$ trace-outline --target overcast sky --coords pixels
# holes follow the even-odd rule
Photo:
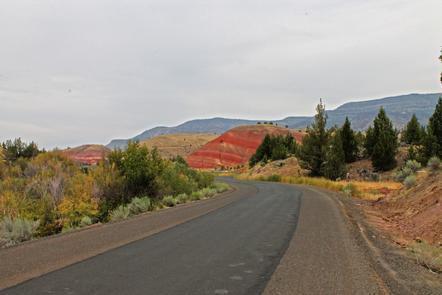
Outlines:
[[[189,119],[219,116],[260,119],[276,119],[291,115],[311,115],[320,97],[324,98],[329,109],[351,100],[360,100],[414,92],[440,92],[439,75],[441,66],[437,59],[442,43],[442,0],[389,0],[385,1],[339,0],[302,0],[294,1],[272,0],[118,0],[0,0],[0,141],[16,137],[35,141],[46,148],[72,146],[87,143],[106,143],[113,138],[129,138],[148,128],[160,125],[175,125]]]

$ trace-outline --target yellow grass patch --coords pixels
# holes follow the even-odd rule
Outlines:
[[[381,197],[389,194],[402,188],[402,184],[395,182],[388,181],[388,182],[345,181],[333,181],[325,178],[305,177],[296,177],[284,176],[277,178],[254,177],[242,174],[235,176],[239,179],[246,180],[260,180],[265,181],[277,179],[284,183],[307,185],[315,186],[338,192],[343,192],[354,197],[369,200],[375,200]]]

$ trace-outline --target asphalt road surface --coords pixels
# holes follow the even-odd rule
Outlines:
[[[294,186],[265,182],[245,182],[226,180],[236,187],[236,194],[242,197],[221,208],[150,236],[30,280],[0,292],[0,294],[202,294],[329,294],[382,294],[376,277],[353,243],[335,203],[322,193]]]

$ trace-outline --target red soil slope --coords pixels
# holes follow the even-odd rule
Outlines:
[[[382,200],[373,204],[371,208],[367,208],[367,212],[372,222],[381,228],[391,233],[396,241],[401,244],[406,244],[413,240],[420,239],[424,240],[430,244],[438,246],[442,244],[442,171],[434,175],[423,172],[422,175],[418,175],[417,185],[409,189],[404,188],[396,194],[389,196]]]
[[[73,161],[88,165],[94,165],[103,159],[109,154],[110,150],[105,147],[101,145],[83,145],[78,147],[63,150],[63,154]]]
[[[187,162],[192,168],[209,169],[213,169],[219,167],[231,167],[246,164],[261,143],[266,134],[279,135],[284,135],[291,133],[295,138],[297,142],[301,142],[303,134],[290,129],[269,125],[254,125],[252,126],[242,126],[231,129],[217,138],[211,141],[187,157]]]

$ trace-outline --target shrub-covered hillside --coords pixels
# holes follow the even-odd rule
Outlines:
[[[5,148],[0,149],[0,246],[9,245],[37,236],[45,236],[98,222],[119,219],[149,210],[210,196],[226,188],[213,185],[213,175],[190,169],[181,157],[172,161],[162,159],[155,150],[150,150],[135,143],[131,143],[126,151],[115,151],[110,154],[107,160],[86,169],[70,160],[59,151],[43,152],[38,151],[29,156],[12,157]]]

